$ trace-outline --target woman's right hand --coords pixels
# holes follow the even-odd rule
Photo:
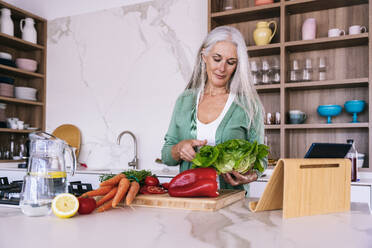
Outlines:
[[[201,146],[203,146],[207,144],[207,140],[201,140],[191,139],[189,140],[184,140],[180,142],[172,147],[172,156],[176,161],[182,160],[190,162],[191,160],[195,158],[195,152],[194,147]]]

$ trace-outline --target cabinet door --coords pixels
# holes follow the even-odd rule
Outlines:
[[[351,202],[357,202],[368,203],[368,204],[371,210],[371,186],[361,185],[352,185],[351,188]]]
[[[267,182],[257,181],[255,182],[249,183],[250,187],[249,197],[260,198],[263,193],[265,188],[267,184]]]

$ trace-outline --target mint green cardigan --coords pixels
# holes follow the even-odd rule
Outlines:
[[[171,148],[182,140],[191,139],[196,139],[196,95],[189,90],[185,90],[178,98],[175,105],[168,131],[165,137],[165,143],[162,149],[162,162],[170,166],[175,166],[180,164],[180,172],[191,168],[192,163],[185,161],[178,161],[174,160],[171,154]],[[244,139],[252,142],[256,140],[261,144],[264,142],[264,125],[262,113],[260,114],[253,120],[250,128],[247,127],[247,119],[248,117],[243,109],[234,102],[233,102],[217,129],[215,139],[217,145],[231,139]],[[250,188],[246,185],[232,186],[224,181],[220,175],[220,188],[225,189],[245,189],[248,193]],[[259,177],[263,174],[256,171]],[[265,170],[268,164],[265,163]]]

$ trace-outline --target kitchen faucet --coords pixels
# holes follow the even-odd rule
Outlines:
[[[117,139],[117,144],[120,145],[120,142],[121,138],[124,134],[128,134],[133,138],[134,148],[134,157],[132,161],[130,162],[128,162],[129,167],[133,167],[133,169],[138,169],[138,165],[137,150],[137,141],[135,136],[132,132],[128,131],[124,131],[120,133]]]

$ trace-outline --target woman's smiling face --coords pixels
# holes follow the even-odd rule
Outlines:
[[[232,42],[228,41],[222,41],[216,43],[210,50],[208,54],[202,56],[204,61],[206,64],[206,68],[208,79],[208,83],[212,86],[217,88],[226,87],[226,85],[230,79],[236,68],[238,60],[237,57],[237,51],[236,47]]]

